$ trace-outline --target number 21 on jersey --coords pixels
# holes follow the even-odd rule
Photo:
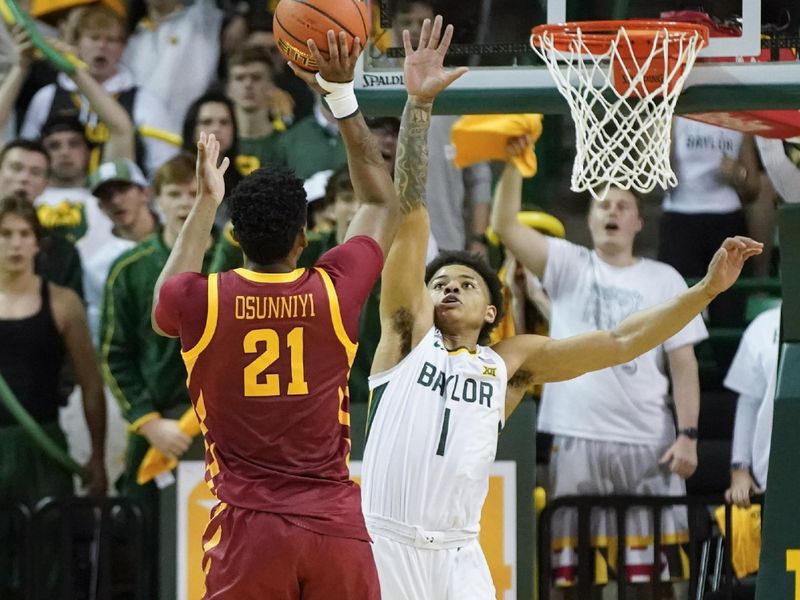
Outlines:
[[[244,369],[244,396],[249,397],[270,397],[284,395],[303,395],[308,394],[308,385],[305,380],[304,367],[303,339],[304,327],[294,327],[286,337],[285,348],[290,354],[291,373],[287,388],[283,390],[280,374],[266,372],[272,364],[278,360],[284,346],[281,342],[280,335],[273,329],[257,329],[248,332],[243,340],[243,350],[245,354],[257,354],[256,358],[249,363]]]

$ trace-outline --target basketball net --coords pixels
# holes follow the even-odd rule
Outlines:
[[[664,189],[677,185],[677,179],[670,165],[671,123],[677,98],[700,50],[707,42],[707,29],[693,25],[684,29],[672,29],[677,23],[628,21],[612,23],[614,30],[609,32],[609,22],[597,22],[593,31],[591,22],[535,27],[531,36],[531,46],[547,65],[559,91],[568,102],[576,130],[576,153],[571,180],[571,189],[577,192],[588,191],[597,199],[602,198],[610,186],[647,193],[659,185]]]

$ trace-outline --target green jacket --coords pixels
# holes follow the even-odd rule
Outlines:
[[[320,171],[331,169],[335,171],[346,164],[347,159],[344,144],[339,134],[321,126],[313,114],[296,123],[285,133],[281,135],[275,148],[274,159],[276,164],[288,167],[294,170],[297,177],[305,180]]]
[[[158,276],[166,263],[170,253],[159,231],[147,237],[133,248],[119,256],[111,266],[106,284],[100,325],[101,355],[103,375],[128,421],[135,426],[141,419],[190,401],[186,386],[186,371],[180,355],[180,340],[157,335],[151,328],[151,313],[153,292]],[[242,255],[240,249],[230,243],[228,236],[214,231],[215,242],[204,257],[203,273],[218,272],[242,266]]]
[[[379,310],[381,283],[380,278],[374,286],[363,307],[359,322],[359,347],[351,371],[349,381],[349,389],[351,402],[360,402],[367,403],[369,399],[368,379],[371,369],[373,358],[379,342],[381,331]],[[330,231],[320,233],[310,232],[308,236],[308,245],[304,250],[298,261],[298,267],[311,268],[322,254],[337,245],[335,229]]]

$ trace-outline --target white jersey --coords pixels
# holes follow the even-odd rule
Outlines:
[[[724,180],[720,173],[720,163],[724,156],[737,160],[744,137],[743,133],[677,116],[673,122],[672,141],[672,163],[678,178],[678,185],[668,190],[664,197],[663,204],[663,211],[682,213],[729,213],[742,209],[741,200],[735,188]]]
[[[780,335],[780,321],[781,309],[777,307],[763,312],[757,316],[745,331],[724,382],[726,388],[761,400],[757,413],[752,442],[752,471],[762,489],[766,489],[774,410],[774,403],[776,390]]]
[[[362,505],[368,525],[374,519],[404,527],[441,534],[445,541],[477,536],[482,506],[488,491],[490,467],[495,458],[498,434],[503,425],[507,375],[505,363],[490,347],[478,346],[475,354],[465,349],[449,351],[445,348],[440,331],[433,326],[411,353],[392,369],[370,377],[371,401],[368,420],[367,441],[362,464]]]
[[[166,128],[171,131],[180,131],[188,109],[192,102],[203,94],[214,81],[220,54],[220,37],[223,15],[213,0],[194,0],[156,23],[147,18],[142,19],[128,40],[122,60],[132,72],[137,84],[161,100],[168,112]]]

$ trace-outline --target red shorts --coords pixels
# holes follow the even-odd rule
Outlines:
[[[276,514],[254,511],[221,504],[214,508],[203,541],[204,547],[203,570],[206,574],[206,600],[380,600],[380,587],[370,542],[320,534],[293,524]]]

